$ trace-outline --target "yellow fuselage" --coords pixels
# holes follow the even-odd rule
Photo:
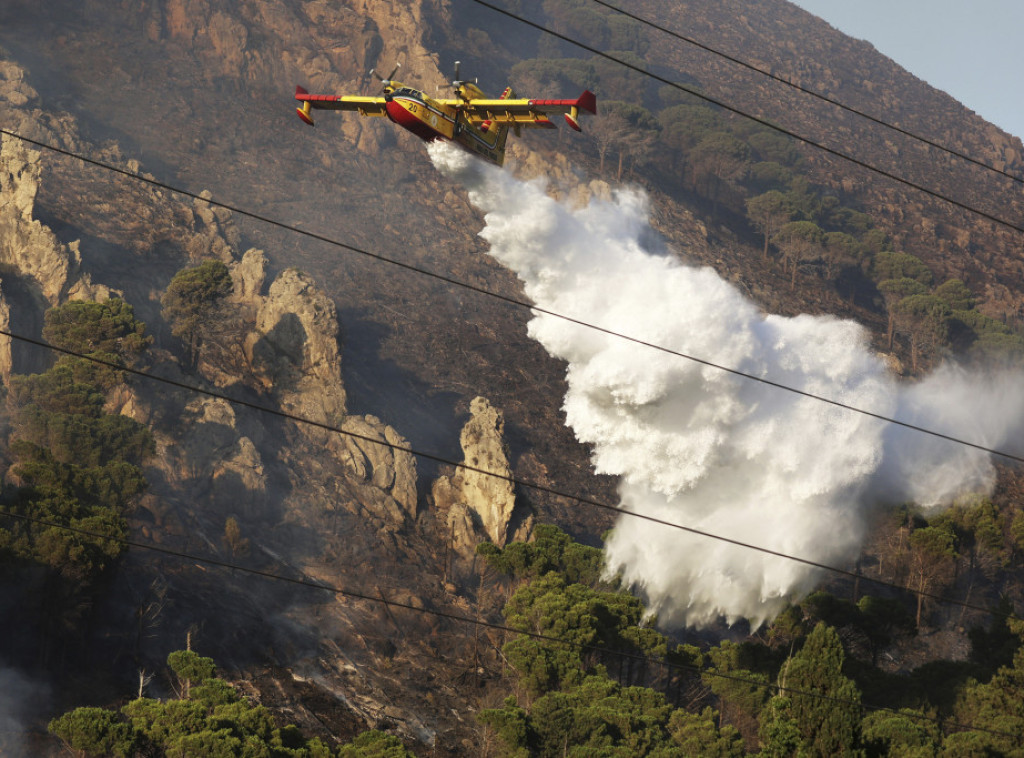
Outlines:
[[[495,124],[476,126],[464,117],[458,105],[451,105],[426,96],[423,92],[407,87],[399,87],[385,94],[387,115],[389,119],[426,141],[443,139],[456,142],[466,149],[500,166],[504,159],[507,126]]]

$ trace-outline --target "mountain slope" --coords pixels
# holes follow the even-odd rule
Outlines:
[[[485,255],[482,220],[464,192],[436,173],[421,143],[386,121],[326,117],[309,131],[292,114],[291,94],[296,83],[321,91],[375,92],[368,70],[403,63],[402,78],[428,91],[445,82],[455,57],[493,92],[526,56],[565,57],[574,53],[469,2],[375,0],[342,6],[320,0],[162,0],[150,4],[19,0],[0,8],[0,44],[7,50],[1,115],[4,126],[382,256],[522,300],[516,278]],[[35,214],[65,246],[80,239],[81,269],[91,283],[122,292],[158,339],[153,368],[331,423],[343,416],[347,429],[460,461],[459,435],[476,396],[502,412],[515,476],[605,502],[616,502],[615,480],[593,475],[588,450],[564,425],[565,369],[526,334],[527,310],[43,152]],[[425,496],[439,472],[436,462],[417,461],[414,471],[372,450],[227,404],[139,386],[120,403],[157,430],[161,455],[153,465],[151,491],[132,520],[133,534],[184,549],[222,554],[225,518],[237,514],[254,549],[253,564],[471,615],[493,611],[474,592],[478,580],[468,554],[453,576],[448,572],[449,524]],[[341,734],[359,722],[399,724],[401,733],[455,754],[478,738],[470,715],[478,695],[462,687],[478,639],[461,626],[339,598],[295,600],[289,590],[130,552],[113,584],[122,598],[101,606],[94,634],[125,663],[112,686],[123,685],[134,663],[160,661],[193,625],[224,666],[255,673],[258,694],[303,712],[303,726]],[[900,69],[782,0],[637,4],[634,10],[748,62],[1015,173],[1024,170],[1021,144]],[[1022,218],[1020,187],[650,30],[642,33],[643,59],[672,81],[698,82],[702,92],[885,170],[1012,220]],[[1019,234],[804,145],[798,149],[812,183],[870,215],[898,247],[934,268],[936,279],[962,278],[980,302],[980,312],[1013,323],[1024,303]],[[321,400],[340,387],[322,379],[289,393],[227,350],[190,371],[160,314],[160,296],[178,269],[213,255],[261,284],[238,300],[240,335],[266,338],[286,314],[337,311],[341,397],[330,414]],[[861,319],[883,344],[886,318],[877,305],[851,299],[813,274],[795,280],[776,261],[765,260],[757,236],[735,209],[716,215],[707,199],[677,181],[657,155],[626,176],[650,191],[655,225],[682,256],[711,265],[769,312],[837,313]],[[523,175],[551,172],[555,184],[617,183],[609,165],[600,177],[598,146],[587,136],[531,135],[516,143],[513,169]],[[538,492],[518,492],[538,520],[553,521],[592,543],[611,523],[605,514]],[[162,617],[146,621],[155,637],[115,630],[164,597],[173,599]],[[38,336],[44,302],[27,298],[17,324]],[[243,273],[247,250],[258,248],[266,258]],[[622,88],[603,72],[594,87]],[[17,371],[39,369],[15,354]],[[309,704],[328,701],[333,718]],[[334,326],[317,326],[330,345]]]

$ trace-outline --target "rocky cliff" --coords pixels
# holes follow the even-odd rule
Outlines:
[[[53,231],[33,216],[40,177],[39,152],[28,148],[22,141],[3,135],[0,139],[0,164],[3,168],[0,178],[0,264],[31,280],[32,286],[50,306],[69,298],[90,299],[109,296],[111,289],[92,284],[88,275],[81,272],[81,256],[78,240],[64,244],[59,241]]]
[[[39,153],[26,147],[22,141],[0,135],[0,263],[5,273],[5,281],[0,284],[0,324],[5,330],[14,331],[21,327],[39,324],[42,308],[60,304],[68,299],[103,300],[115,293],[109,287],[93,284],[89,274],[82,271],[79,241],[61,242],[50,228],[34,217],[35,201],[40,179]],[[5,335],[0,342],[0,376],[6,381],[14,367],[15,355],[24,354],[24,345],[14,343]],[[23,370],[39,364],[34,360],[19,367]],[[12,303],[16,310],[16,318],[12,321]]]

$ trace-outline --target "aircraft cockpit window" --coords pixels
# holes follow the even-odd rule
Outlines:
[[[407,87],[396,89],[392,94],[396,96],[404,95],[408,96],[416,94],[412,89]]]

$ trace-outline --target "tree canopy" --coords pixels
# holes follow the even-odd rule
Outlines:
[[[212,319],[222,301],[231,293],[233,285],[228,267],[220,260],[208,260],[196,266],[183,269],[174,276],[161,299],[163,317],[171,324],[172,334],[185,340],[192,361],[196,359],[201,344],[204,325]]]
[[[108,393],[126,380],[120,371],[86,358],[64,355],[43,373],[11,376],[7,404],[13,424],[8,454],[11,462],[5,506],[15,517],[0,518],[0,564],[7,572],[21,625],[33,618],[45,627],[63,630],[52,642],[73,637],[101,577],[121,554],[128,531],[125,516],[147,485],[141,467],[156,447],[149,429],[133,419],[105,410]],[[70,303],[46,312],[46,337],[56,345],[115,364],[136,360],[149,341],[129,306],[115,298],[102,303]]]
[[[179,697],[167,700],[140,697],[117,709],[86,707],[77,708],[52,720],[48,729],[70,749],[90,758],[113,756],[128,758],[137,755],[213,758],[243,756],[261,758],[413,758],[397,737],[373,730],[364,732],[348,743],[332,749],[317,738],[306,739],[294,725],[279,726],[267,708],[252,704],[225,681],[217,677],[213,660],[189,650],[171,652],[166,662],[177,682]]]
[[[152,341],[152,337],[145,335],[145,324],[135,319],[132,306],[119,298],[109,298],[104,303],[75,301],[50,309],[44,316],[43,338],[58,347],[79,352],[113,354],[130,361],[139,355]]]

